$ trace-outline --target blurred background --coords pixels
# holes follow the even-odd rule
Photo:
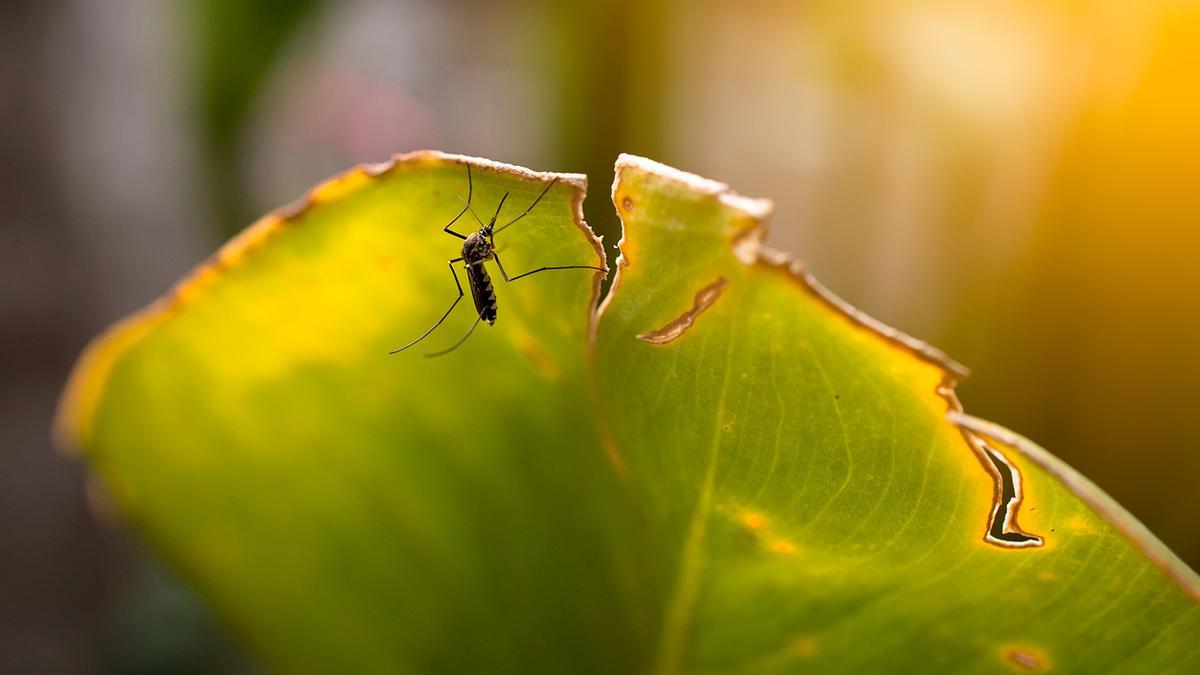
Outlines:
[[[593,182],[586,217],[613,244],[619,233],[607,191],[618,151],[641,153],[777,202],[770,243],[800,255],[827,285],[865,311],[947,350],[975,372],[959,389],[968,411],[1018,430],[1074,465],[1119,500],[1194,567],[1200,566],[1200,442],[1190,427],[1200,416],[1200,3],[1188,0],[1052,0],[996,2],[957,0],[688,2],[663,0],[485,2],[481,0],[196,0],[5,0],[0,15],[0,671],[49,673],[256,672],[259,667],[227,639],[197,599],[136,541],[89,506],[82,466],[53,452],[47,435],[58,390],[84,342],[115,319],[147,303],[254,216],[302,194],[311,184],[350,165],[418,148],[437,148],[550,170],[587,172]]]

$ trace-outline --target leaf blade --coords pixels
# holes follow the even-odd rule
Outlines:
[[[79,438],[125,513],[274,667],[289,671],[466,670],[482,668],[558,672],[584,655],[593,670],[624,669],[639,653],[636,623],[611,621],[642,602],[620,548],[604,544],[636,527],[613,493],[619,489],[595,440],[581,374],[587,324],[599,276],[590,272],[550,272],[498,287],[500,319],[448,358],[390,357],[386,353],[426,329],[454,297],[446,260],[458,256],[459,241],[439,232],[466,196],[465,160],[474,164],[475,197],[492,209],[506,191],[514,214],[532,201],[552,176],[439,154],[401,156],[390,167],[361,168],[316,188],[301,206],[269,216],[219,253],[164,301],[100,341],[78,372],[62,411],[66,435]],[[579,217],[582,179],[561,175],[537,209],[509,231],[505,265],[515,273],[544,264],[600,264],[604,260]],[[464,309],[431,336],[432,347],[452,342],[472,319]],[[575,508],[580,500],[610,508]]]
[[[993,448],[1025,476],[1020,516],[1002,524],[1017,533],[1022,523],[1047,545],[1022,549],[1002,548],[984,539],[1001,488],[981,445],[945,417],[960,410],[951,388],[960,368],[938,353],[847,308],[783,256],[749,247],[766,209],[720,186],[638,158],[622,157],[612,197],[626,225],[618,276],[596,330],[593,375],[609,432],[642,495],[659,515],[674,549],[675,589],[661,621],[656,672],[784,672],[797,669],[862,671],[1032,668],[1102,669],[1123,654],[1139,658],[1123,667],[1148,671],[1200,660],[1197,650],[1178,641],[1147,648],[1159,625],[1171,625],[1177,640],[1200,629],[1197,602],[1146,558],[1144,544],[1127,538],[1055,478],[1007,447]],[[695,293],[717,276],[729,280],[721,298],[670,344],[646,345],[634,337],[691,305]],[[1170,621],[1146,627],[1122,616],[1149,604]],[[1120,553],[1112,567],[1100,564],[1104,551]],[[1105,646],[1079,648],[1098,639]]]

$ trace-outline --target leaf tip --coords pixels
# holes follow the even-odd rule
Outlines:
[[[698,193],[715,197],[722,203],[760,222],[767,220],[773,212],[775,204],[769,199],[747,197],[736,193],[726,184],[675,168],[647,158],[622,152],[616,161],[613,190],[615,196],[623,171],[633,169],[681,183]],[[627,204],[622,200],[620,207]],[[627,211],[632,209],[631,202]]]

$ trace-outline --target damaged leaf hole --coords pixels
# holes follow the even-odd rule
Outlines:
[[[1044,657],[1027,648],[1021,648],[1013,647],[1005,650],[1004,655],[1006,663],[1023,672],[1046,672],[1049,668],[1048,660]]]
[[[713,282],[699,290],[696,294],[691,308],[660,328],[636,335],[638,339],[651,344],[661,345],[666,344],[678,338],[688,330],[694,323],[698,316],[713,305],[728,285],[728,281],[724,276],[720,276]]]
[[[980,455],[986,467],[995,480],[994,502],[990,519],[984,539],[989,543],[1006,548],[1024,548],[1039,547],[1044,544],[1044,538],[1022,530],[1017,521],[1017,514],[1023,499],[1021,475],[1018,469],[1001,453],[989,445],[979,436],[963,428],[963,434]]]

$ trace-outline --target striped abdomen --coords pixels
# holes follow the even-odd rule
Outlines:
[[[483,264],[467,265],[467,271],[469,284],[478,315],[492,326],[495,322],[497,317],[497,301],[492,282]]]

